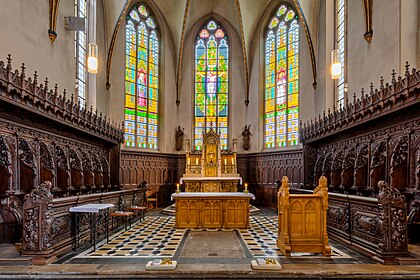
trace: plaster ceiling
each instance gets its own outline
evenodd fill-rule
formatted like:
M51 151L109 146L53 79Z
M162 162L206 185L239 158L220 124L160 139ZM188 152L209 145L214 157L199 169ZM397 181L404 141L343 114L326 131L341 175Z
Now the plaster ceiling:
M240 25L238 21L235 4L235 0L191 0L191 4L186 27L186 34L195 28L195 23L205 16L211 13L215 13L222 17L230 23L240 38ZM180 44L184 12L187 0L149 0L145 2L156 7L160 12L170 31L174 46L178 51ZM249 52L249 47L262 17L272 0L239 0L242 16L244 35L244 39L247 52ZM122 10L127 1L131 3L138 2L134 0L104 0L108 30L107 31L108 38L111 38L115 27ZM313 33L312 40L315 39L318 10L320 0L298 0L301 6L307 21L310 33Z

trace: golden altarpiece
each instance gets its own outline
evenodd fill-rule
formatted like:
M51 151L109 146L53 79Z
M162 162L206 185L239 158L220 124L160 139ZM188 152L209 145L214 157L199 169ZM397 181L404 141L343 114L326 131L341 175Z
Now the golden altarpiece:
M211 127L209 132L203 135L203 149L191 151L190 146L190 140L186 138L186 169L184 174L180 181L181 184L185 184L185 192L237 192L238 188L238 184L242 184L242 180L237 171L236 157L237 155L237 139L233 140L233 151L222 151L220 147L220 138Z

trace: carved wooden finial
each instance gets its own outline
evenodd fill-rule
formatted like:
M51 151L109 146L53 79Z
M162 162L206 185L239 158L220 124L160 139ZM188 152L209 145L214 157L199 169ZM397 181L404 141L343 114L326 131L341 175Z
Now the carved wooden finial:
M54 88L54 95L57 95L58 90L58 86L57 83L55 83Z
M412 68L412 74L413 76L416 72L417 71L416 68Z
M90 113L92 116L93 110L93 106L91 104L90 109Z
M405 70L405 75L406 77L410 76L409 67L410 65L408 61L406 61L405 68L406 72Z
M102 112L100 112L100 117L102 120Z
M48 83L48 79L46 76L44 84L44 90L47 91L48 91L48 87L49 81Z
M373 87L374 88L373 82L371 82L370 87L370 95L373 95L374 93Z
M63 99L66 100L66 95L67 93L65 88L63 91Z
M395 78L396 74L395 69L393 69L391 74L392 78L392 83L396 83L396 79Z
M25 78L25 72L26 66L25 68L25 63L22 63L21 70L21 75L19 75L23 78Z
M332 109L328 108L328 116L332 115L331 114L331 110ZM335 109L335 106L334 107Z
M11 60L12 62L11 54L8 54L7 61L7 63L6 70L11 71L12 67L11 66Z
M98 111L96 107L95 112L96 117L98 115Z
M74 101L74 95L72 92L70 103L71 102L72 105Z
M37 79L38 76L37 71L35 71L33 77L34 75L33 85L36 86L38 82Z
M381 76L380 81L380 89L383 90L384 88L384 80L383 76Z
M357 103L356 102L356 93L354 93L353 96L353 104Z

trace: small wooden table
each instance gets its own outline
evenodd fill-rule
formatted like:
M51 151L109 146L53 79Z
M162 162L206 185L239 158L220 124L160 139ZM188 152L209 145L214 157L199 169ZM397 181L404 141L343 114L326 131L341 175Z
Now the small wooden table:
M249 228L249 202L251 198L255 199L254 195L249 193L231 192L209 193L197 193L185 192L183 193L176 193L172 194L172 199L175 199L176 210L175 214L176 218L175 225L178 228Z

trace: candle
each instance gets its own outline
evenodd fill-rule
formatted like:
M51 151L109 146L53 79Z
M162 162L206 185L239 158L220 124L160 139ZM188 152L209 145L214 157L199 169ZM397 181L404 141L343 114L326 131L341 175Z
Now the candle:
M196 165L198 165L198 158L196 158Z
M178 182L176 185L177 189L176 192L179 193L180 192L179 188L180 184Z
M245 191L243 192L248 193L248 185L249 184L245 183Z

